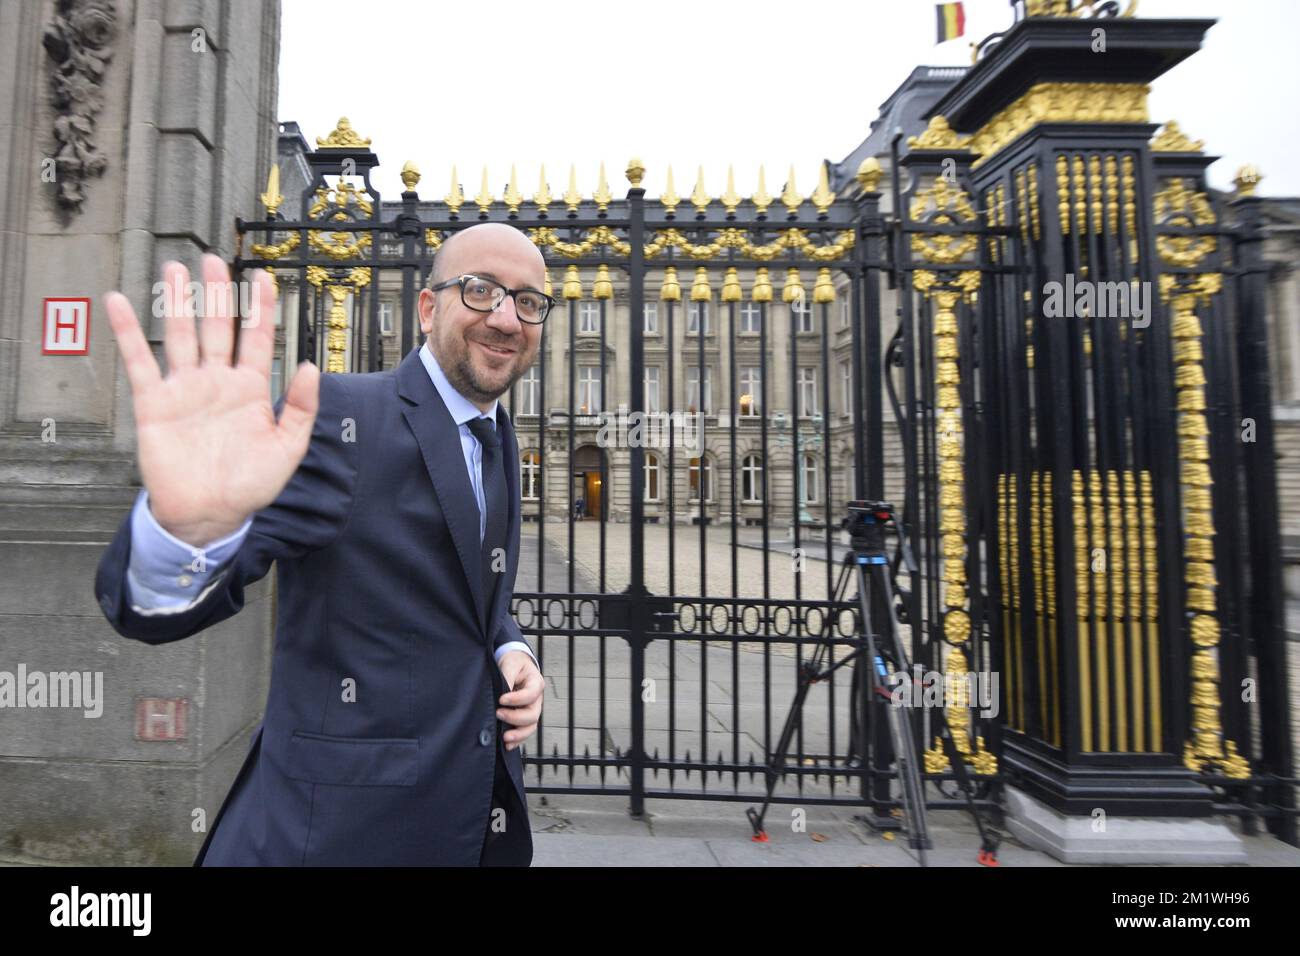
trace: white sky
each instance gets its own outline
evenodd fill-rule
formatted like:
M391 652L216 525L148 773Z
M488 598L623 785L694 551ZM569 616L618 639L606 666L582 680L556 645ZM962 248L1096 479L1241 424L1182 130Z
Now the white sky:
M769 191L778 192L792 163L800 192L810 194L820 160L839 161L864 139L881 103L916 65L968 65L969 42L1010 26L1012 13L1008 0L966 0L967 36L936 47L934 3L921 0L748 0L658 0L653 4L612 3L607 0L469 0L455 5L437 0L283 0L278 118L299 122L312 147L345 114L381 158L373 179L384 198L398 199L401 165L412 158L423 173L418 190L425 199L446 195L453 163L468 197L478 192L485 162L491 191L499 198L515 162L519 188L529 198L536 191L542 162L553 194L564 192L574 163L580 192L591 195L602 160L614 195L626 194L626 160L637 155L648 168L644 184L652 197L661 191L670 162L678 194L689 194L702 163L707 191L718 196L734 163L737 192L751 194L762 162ZM1153 123L1171 118L1221 160L1209 168L1211 185L1228 189L1237 166L1250 161L1263 171L1262 195L1300 196L1300 124L1294 99L1300 88L1300 3L1291 0L1139 0L1140 17L1217 17L1201 51L1155 82L1150 102Z

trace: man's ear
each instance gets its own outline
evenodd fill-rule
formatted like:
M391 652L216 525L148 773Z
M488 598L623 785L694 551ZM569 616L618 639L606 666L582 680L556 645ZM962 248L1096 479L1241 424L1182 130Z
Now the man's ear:
M420 291L417 301L417 312L420 322L420 326L423 333L428 334L432 331L433 322L436 315L437 301L437 294L425 288Z

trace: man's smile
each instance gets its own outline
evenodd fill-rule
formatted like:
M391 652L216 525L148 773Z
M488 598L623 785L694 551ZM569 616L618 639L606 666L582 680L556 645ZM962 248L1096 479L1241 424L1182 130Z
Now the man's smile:
M477 340L473 340L490 354L500 356L506 356L513 355L517 350L507 346L490 344Z

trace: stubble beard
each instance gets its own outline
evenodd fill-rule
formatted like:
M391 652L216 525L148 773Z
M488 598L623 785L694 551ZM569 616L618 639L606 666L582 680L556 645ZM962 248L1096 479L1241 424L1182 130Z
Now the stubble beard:
M456 390L472 400L486 403L494 400L506 393L527 367L527 363L516 364L501 387L494 389L484 382L474 367L473 361L470 355L470 341L463 336L457 341L444 343L445 351L452 352L446 357L450 358L449 367L444 369L450 382Z

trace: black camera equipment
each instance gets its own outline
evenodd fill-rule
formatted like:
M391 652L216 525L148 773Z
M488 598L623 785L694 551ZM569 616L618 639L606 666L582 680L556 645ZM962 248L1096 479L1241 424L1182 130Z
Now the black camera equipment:
M777 746L765 768L766 794L761 809L747 808L755 842L768 842L763 824L776 784L783 774L792 737L800 725L809 687L863 657L867 679L856 683L867 695L866 701L853 701L864 713L873 707L876 719L883 718L887 724L902 804L903 824L910 847L918 851L920 865L925 866L925 851L934 845L927 831L924 786L917 760L910 709L911 694L903 694L901 706L891 695L891 674L904 681L911 681L911 669L901 636L886 546L887 534L891 529L898 534L900 550L906 556L908 542L896 523L893 506L883 501L851 500L841 524L851 538L830 603L833 608L844 604L851 579L857 577L859 626L851 642L856 648L833 664L827 665L836 642L831 629L841 615L827 613L812 656L802 664L795 696ZM986 828L974 801L974 787L940 706L931 714L959 787L963 790L981 838L980 863L996 867L997 837ZM888 629L882 640L874 628L869 597L874 587L887 611ZM870 734L862 733L863 749L866 753ZM869 753L864 766L871 766Z

